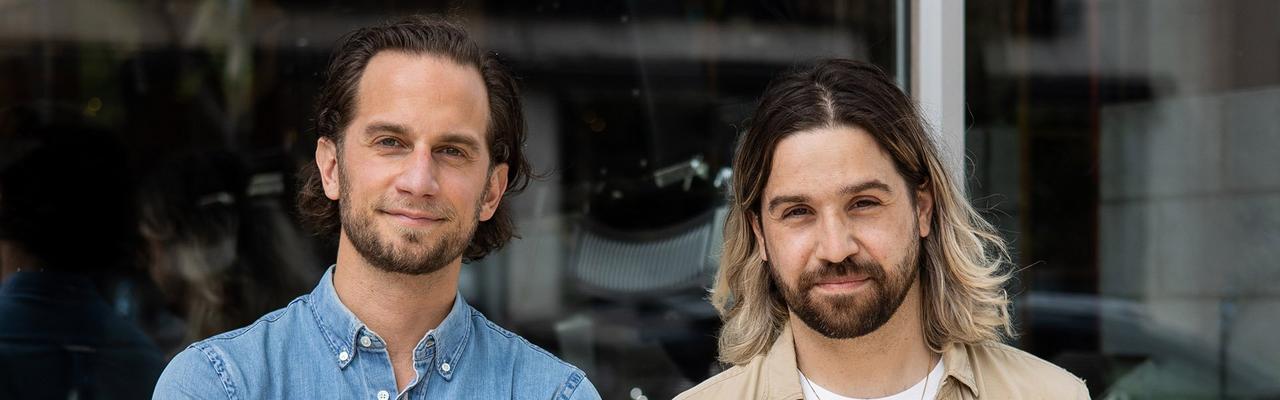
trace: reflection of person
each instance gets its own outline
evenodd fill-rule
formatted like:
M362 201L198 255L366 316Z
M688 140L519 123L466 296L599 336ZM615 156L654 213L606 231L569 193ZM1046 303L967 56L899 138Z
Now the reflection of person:
M909 398L1088 398L1084 383L1060 368L999 342L1009 331L1008 299L1002 287L1007 279L1005 244L974 210L945 169L910 99L877 67L851 61L831 60L782 76L771 83L737 149L732 200L721 267L712 299L725 321L720 340L720 359L735 366L680 395L683 399L760 398L780 399Z
M337 264L328 270L313 292L243 328L196 343L175 357L160 379L154 398L416 398L599 398L584 373L487 320L456 293L462 261L479 259L508 241L514 228L501 202L504 196L525 186L530 173L522 152L525 130L515 82L491 56L484 55L459 25L433 17L413 17L394 23L354 31L342 40L334 54L318 106L316 168L310 171L299 201L302 214L323 231L338 234Z
M147 245L149 274L164 297L168 309L185 320L185 329L158 329L166 351L177 352L194 341L250 323L262 314L285 305L293 298L307 291L314 276L309 276L302 262L308 261L307 252L290 239L297 235L276 204L279 198L251 196L248 192L250 177L244 163L233 153L217 150L187 152L165 162L146 180L140 193L140 228Z
M134 224L124 149L106 132L80 119L78 112L46 107L24 107L8 111L1 119L4 133L0 140L0 274L4 280L0 290L0 399L72 398L121 399L146 398L165 364L159 351L140 330L125 319L103 298L96 282L105 282L130 263L137 243L130 239Z

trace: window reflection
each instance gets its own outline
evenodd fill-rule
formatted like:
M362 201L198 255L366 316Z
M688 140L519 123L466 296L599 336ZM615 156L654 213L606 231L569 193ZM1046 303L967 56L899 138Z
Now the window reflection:
M973 113L966 145L976 166L971 194L994 208L990 214L1015 242L1023 270L1017 302L1023 333L1019 345L1087 379L1092 396L1106 398L1271 398L1280 395L1280 349L1270 337L1276 328L1274 284L1280 274L1273 260L1280 226L1278 202L1280 126L1273 115L1280 110L1280 62L1276 57L1280 4L1262 1L1030 1L966 2L967 100Z
M527 151L536 169L547 175L511 202L522 239L464 270L460 285L467 299L490 318L586 370L605 398L668 398L714 373L716 315L704 298L717 260L732 144L755 100L770 77L798 62L827 57L855 58L897 70L894 2L680 2L663 4L614 1L498 1L417 5L393 1L332 2L276 1L170 1L152 2L106 1L10 2L0 6L0 108L42 100L64 101L85 117L118 130L125 148L117 155L136 170L140 261L112 273L132 277L103 292L117 311L146 330L165 355L211 333L242 325L304 291L333 259L333 244L300 233L293 214L294 174L314 149L310 113L320 73L338 36L355 27L410 13L451 11L465 17L475 37L511 65L520 79L530 137Z

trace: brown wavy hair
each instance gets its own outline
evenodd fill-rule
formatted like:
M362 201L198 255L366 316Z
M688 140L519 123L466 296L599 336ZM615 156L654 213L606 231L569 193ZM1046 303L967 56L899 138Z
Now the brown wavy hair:
M533 176L523 152L526 135L526 127L516 81L493 53L483 53L460 24L438 15L414 15L376 26L357 29L340 38L330 61L316 106L314 130L318 137L328 138L341 147L344 131L354 116L358 84L365 68L375 55L386 50L445 57L462 65L476 68L480 73L486 88L490 112L487 135L491 169L498 164L508 164L508 181L503 197L517 194L523 190ZM336 237L341 227L339 203L326 197L317 167L309 162L301 171L297 204L302 222L320 236ZM476 261L505 245L516 233L506 204L500 204L492 218L479 224L463 256L464 262Z
M766 262L762 261L750 222L760 211L762 194L771 170L772 157L778 142L792 134L817 128L847 126L866 130L892 159L896 170L910 187L929 188L935 209L931 218L931 234L921 240L920 275L924 309L924 333L929 346L937 352L950 342L975 343L1000 340L1012 335L1005 284L1008 279L1009 256L1004 240L971 206L960 187L945 170L937 146L930 137L913 101L900 90L888 75L874 65L847 60L824 60L777 77L766 89L746 131L740 138L733 163L734 176L720 268L710 298L725 322L719 337L720 360L738 366L767 351L788 321L788 310L779 288L781 283L773 282Z

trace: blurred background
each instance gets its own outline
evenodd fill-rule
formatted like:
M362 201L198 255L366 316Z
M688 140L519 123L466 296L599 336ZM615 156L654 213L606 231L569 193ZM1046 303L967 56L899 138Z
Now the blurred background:
M87 317L123 321L101 336L136 329L148 343L135 344L152 369L193 341L240 326L310 290L334 257L334 244L312 238L298 226L292 205L296 170L313 156L312 106L332 44L344 32L408 13L449 12L461 15L481 46L498 53L519 76L530 133L528 151L536 170L550 174L511 201L522 238L463 271L461 291L486 316L584 369L606 399L669 398L721 369L714 361L718 317L704 298L717 264L734 140L768 79L795 64L833 56L879 64L912 92L912 6L921 1L500 1L0 0L0 205L39 203L56 215L72 212L120 216L133 223L117 231L87 229L90 219L58 219L52 254L72 254L63 269L88 277L102 305L77 309ZM969 194L1014 245L1017 345L1086 379L1094 398L1280 398L1280 224L1280 2L1265 0L994 0L963 2L963 14L944 17L963 26L961 62L940 67L963 70L963 128L944 140L962 144ZM17 378L31 354L18 327L0 326L0 391L30 383ZM45 126L73 122L95 133L91 142ZM75 369L63 377L79 390L92 391L91 373ZM33 233L0 226L0 243L30 241ZM71 166L63 174L39 175L44 164ZM38 354L86 353L63 345ZM156 377L149 372L131 379L148 388ZM15 315L1 296L0 321ZM60 190L17 192L26 187L56 187ZM84 251L87 242L109 243Z

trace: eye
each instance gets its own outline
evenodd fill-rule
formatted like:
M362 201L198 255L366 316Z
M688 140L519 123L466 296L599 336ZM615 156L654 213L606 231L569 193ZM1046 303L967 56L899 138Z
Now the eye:
M805 207L797 207L786 210L782 216L785 220L786 218L801 217L810 214L810 210Z
M395 138L391 137L385 137L378 139L375 143L376 145L384 147L403 147L403 143L399 140Z
M880 205L880 204L877 200L864 198L865 199L861 199L855 200L851 206L852 209L864 209Z
M455 157L459 157L466 158L466 153L462 150L456 147L447 146L439 149L438 152L442 153L449 156Z

